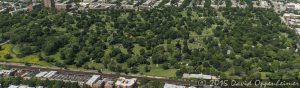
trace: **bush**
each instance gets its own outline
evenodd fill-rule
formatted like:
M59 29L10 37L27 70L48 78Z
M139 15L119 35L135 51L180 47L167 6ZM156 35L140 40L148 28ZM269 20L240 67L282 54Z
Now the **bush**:
M164 63L162 66L163 69L165 70L170 69L170 67L168 63Z
M138 68L137 67L133 67L130 69L131 73L135 74L139 72Z
M144 68L145 72L150 72L151 70L151 66L150 68L147 64Z
M25 55L23 54L17 54L16 57L19 58L25 57Z
M8 54L4 55L5 60L6 59L9 59L14 58L9 54Z

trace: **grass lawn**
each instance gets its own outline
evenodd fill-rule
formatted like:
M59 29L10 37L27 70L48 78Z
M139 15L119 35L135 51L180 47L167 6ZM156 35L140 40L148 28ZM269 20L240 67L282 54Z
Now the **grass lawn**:
M176 77L176 71L178 70L174 69L168 69L166 70L162 69L159 65L158 67L155 65L150 65L151 70L149 71L151 72L145 72L144 69L145 65L141 65L140 64L139 69L143 75L151 76L166 77Z
M27 63L39 65L44 66L52 66L52 65L44 61L40 61L38 57L35 55L31 55L20 58L17 58L16 55L12 54L10 55L14 58L9 59L5 59L4 56L4 55L9 54L10 54L10 50L14 47L13 46L12 44L6 44L1 47L4 49L0 50L0 61L14 62L17 63ZM17 50L12 50L15 51L19 51Z

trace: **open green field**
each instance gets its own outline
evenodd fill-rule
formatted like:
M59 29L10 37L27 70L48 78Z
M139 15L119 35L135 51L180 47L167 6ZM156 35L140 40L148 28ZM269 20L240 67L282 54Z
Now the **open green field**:
M4 49L0 50L0 61L10 62L21 63L28 63L37 65L46 66L52 66L52 65L44 61L40 61L38 57L35 55L31 55L20 58L17 58L15 54L12 53L12 51L13 45L11 44L6 44L1 47ZM9 54L14 58L9 59L5 59L4 56L5 55L7 54Z

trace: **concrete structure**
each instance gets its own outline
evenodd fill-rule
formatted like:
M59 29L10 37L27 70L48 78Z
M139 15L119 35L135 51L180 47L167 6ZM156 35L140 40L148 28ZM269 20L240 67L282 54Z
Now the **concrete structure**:
M116 88L135 88L136 86L137 79L135 78L127 79L123 77L120 77L116 82L115 84Z
M215 76L208 75L202 74L185 74L187 73L183 74L183 78L192 78L205 79L220 79Z
M94 75L85 83L88 85L92 86L96 81L100 79L100 75Z
M49 78L56 74L58 72L56 71L50 71L50 72L44 75L43 77L45 78Z
M55 7L54 6L55 2L53 1L55 0L43 0L44 4L44 7L49 8Z
M42 77L48 73L49 72L44 71L46 72L41 72L35 75L37 76L34 77L39 77L37 78Z

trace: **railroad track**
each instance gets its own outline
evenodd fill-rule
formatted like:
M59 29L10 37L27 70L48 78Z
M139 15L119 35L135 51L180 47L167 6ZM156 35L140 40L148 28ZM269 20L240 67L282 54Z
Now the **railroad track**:
M142 80L146 79L148 80L161 82L174 84L189 85L196 85L197 83L198 82L194 82L188 81L178 80L163 78L148 77L132 76L127 75L111 74L99 73L93 72L77 71L61 69L42 68L38 67L24 66L16 65L2 64L5 66L9 68L13 68L17 69L28 70L37 71L35 70L44 71L58 71L60 73L70 74L83 75L101 75L102 77L113 78L123 77L128 78L137 78L138 80Z

